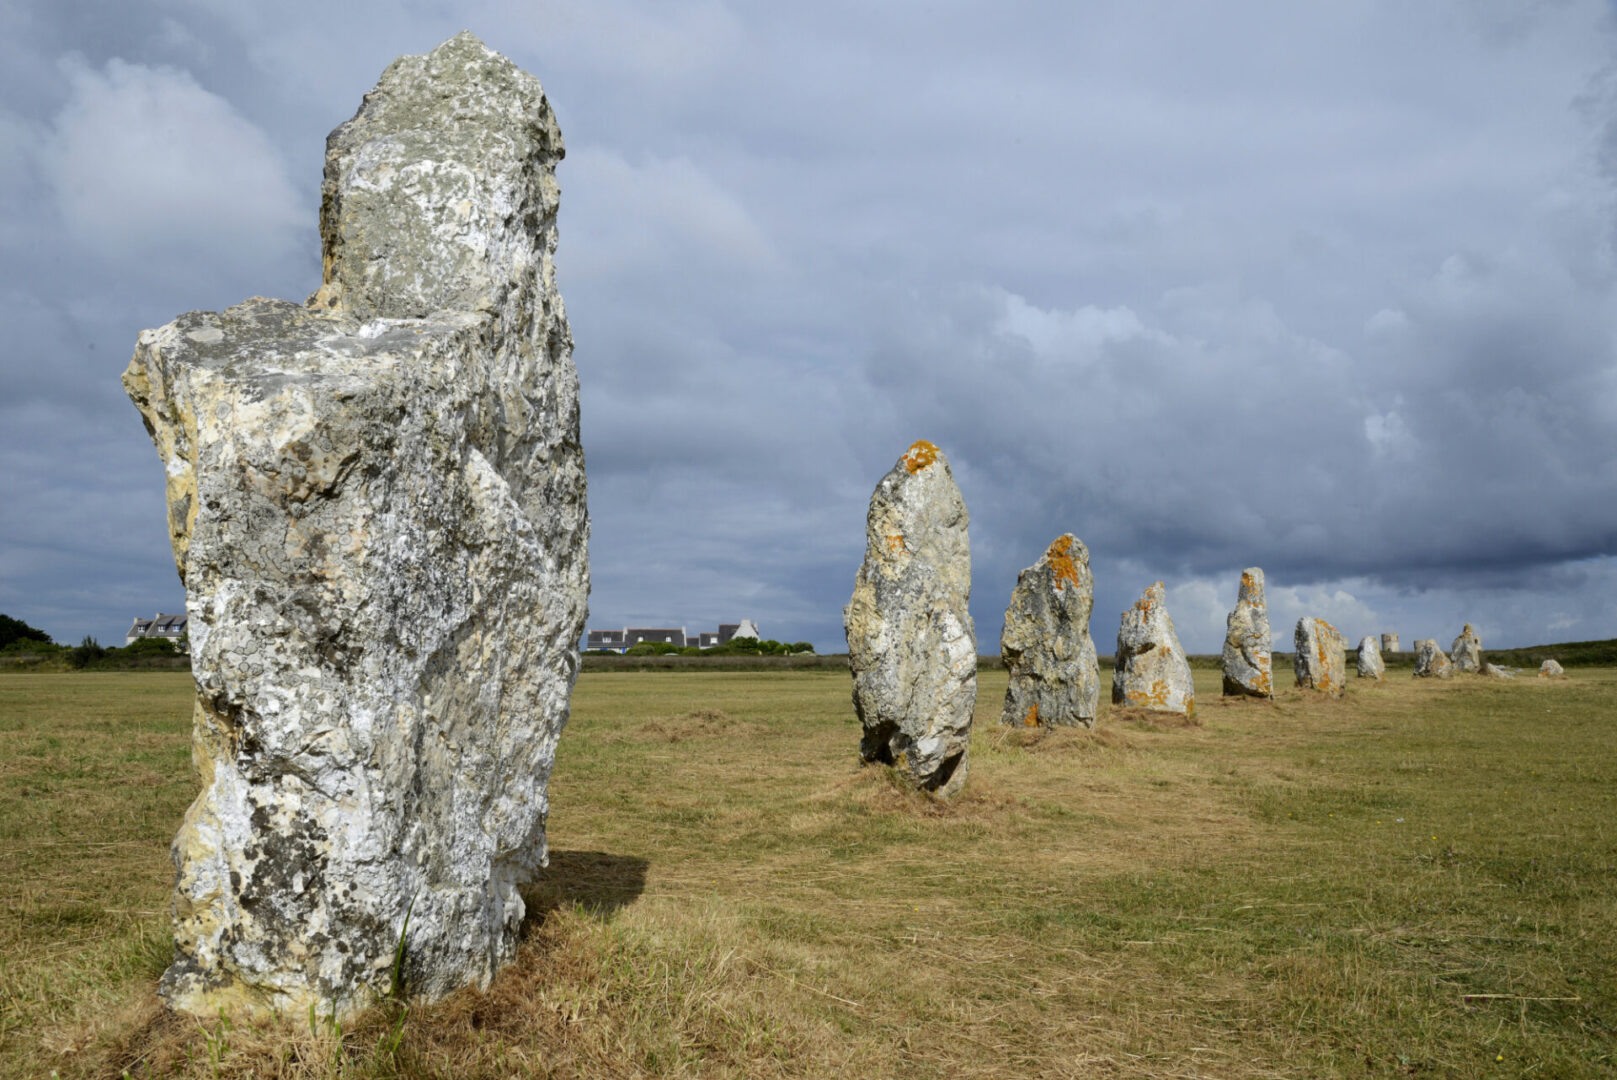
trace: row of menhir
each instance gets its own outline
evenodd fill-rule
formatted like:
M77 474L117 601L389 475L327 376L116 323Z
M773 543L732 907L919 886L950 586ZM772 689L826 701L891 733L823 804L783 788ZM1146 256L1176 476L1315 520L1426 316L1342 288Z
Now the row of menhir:
M946 457L934 444L923 440L913 444L878 484L867 517L867 552L844 616L864 760L892 765L916 786L945 796L959 790L967 776L971 724L976 698L976 636L968 606L970 587L969 516ZM1000 652L1010 677L1000 722L1026 726L1095 724L1100 688L1097 655L1088 629L1094 594L1087 550L1072 534L1056 538L1037 563L1021 572L1007 608ZM1191 669L1166 607L1164 585L1156 581L1122 617L1114 657L1111 702L1126 707L1193 716L1195 707ZM1272 653L1262 570L1244 570L1236 607L1229 615L1223 654L1223 691L1227 695L1273 698ZM1337 696L1344 689L1346 644L1336 628L1320 618L1303 617L1295 629L1297 685ZM1480 641L1468 623L1448 658L1428 639L1416 642L1417 676L1445 677L1456 669L1509 678L1516 672L1482 662ZM1358 674L1380 679L1385 672L1376 638L1367 636L1358 647ZM1549 660L1541 674L1560 674L1560 666Z

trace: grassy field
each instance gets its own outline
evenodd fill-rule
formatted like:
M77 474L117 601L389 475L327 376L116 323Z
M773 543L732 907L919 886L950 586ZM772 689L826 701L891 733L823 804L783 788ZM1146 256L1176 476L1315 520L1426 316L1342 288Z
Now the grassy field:
M187 761L189 678L165 673L0 676L0 1076L308 1077L711 1076L730 1077L1581 1077L1617 1075L1617 669L1581 668L1568 680L1355 683L1340 703L1285 689L1275 704L1220 701L1216 671L1198 671L1199 725L1183 726L1105 715L1096 731L1027 732L997 726L1005 674L983 672L968 791L948 806L900 790L881 769L860 769L846 672L585 674L552 784L552 869L532 890L525 948L489 992L375 1015L343 1032L296 1018L255 1027L166 1016L152 993L166 959L167 843L194 788Z

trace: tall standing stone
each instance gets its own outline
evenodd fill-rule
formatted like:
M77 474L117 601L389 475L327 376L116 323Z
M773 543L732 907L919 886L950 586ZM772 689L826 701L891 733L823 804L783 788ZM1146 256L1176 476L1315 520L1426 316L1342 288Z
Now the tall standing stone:
M192 312L142 335L124 380L166 465L170 536L186 595L196 699L192 755L203 785L173 844L175 957L160 986L167 1003L181 1011L349 1015L391 987L395 950L402 940L405 987L425 999L488 980L514 954L524 906L518 890L546 861L547 782L576 674L588 592L586 489L572 340L553 274L561 135L538 81L466 33L426 55L399 58L327 144L321 224L325 282L307 306L257 297L222 313Z
M1357 675L1362 678L1371 678L1379 681L1383 679L1385 674L1385 665L1379 650L1376 637L1372 635L1363 638L1358 647L1356 659Z
M1222 654L1223 695L1273 698L1271 637L1266 604L1264 575L1261 568L1251 567L1243 571L1236 605L1227 618L1227 632Z
M1194 716L1194 687L1189 663L1176 635L1172 619L1166 609L1164 584L1160 580L1149 587L1130 609L1123 613L1114 656L1112 703L1136 708Z
M1400 651L1400 639L1397 633L1388 632L1381 635L1381 652L1396 653Z
M1481 643L1471 624L1465 623L1461 634L1454 641L1451 648L1450 659L1456 671L1467 673L1480 673L1482 666Z
M1093 585L1087 548L1070 533L1058 537L1034 566L1021 571L1006 612L1000 645L1001 655L1010 676L1001 722L1005 724L1029 726L1054 725L1093 727L1098 712L1099 680L1096 652L1088 629L1093 600Z
M1449 658L1442 652L1435 639L1419 639L1414 643L1415 663L1413 674L1416 677L1449 678L1453 675L1453 666Z
M976 692L976 639L969 607L971 565L968 533L969 515L946 458L936 446L922 439L911 446L874 489L867 518L867 549L844 618L854 684L853 701L863 729L861 755L864 761L894 765L915 787L948 796L959 790L967 778L969 745Z
M1294 665L1295 680L1298 687L1314 689L1336 697L1341 697L1345 686L1345 642L1338 630L1323 619L1305 617L1298 620L1294 633L1295 656Z

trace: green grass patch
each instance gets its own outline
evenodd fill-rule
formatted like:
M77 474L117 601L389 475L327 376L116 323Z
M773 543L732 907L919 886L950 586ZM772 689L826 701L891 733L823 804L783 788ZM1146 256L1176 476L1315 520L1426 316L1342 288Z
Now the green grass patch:
M239 1025L172 1017L157 1008L153 990L167 955L168 842L195 788L188 764L189 678L147 673L0 676L0 1075L389 1077L850 1076L1586 1077L1617 1071L1617 668L1580 668L1567 680L1353 681L1341 702L1286 688L1274 703L1220 699L1217 671L1197 669L1199 724L1179 727L1104 715L1096 730L1029 731L998 726L1005 674L983 671L968 787L947 804L907 790L884 768L861 768L845 670L586 672L551 783L551 867L527 892L530 912L521 956L488 990L376 1013L343 1032L299 1018Z

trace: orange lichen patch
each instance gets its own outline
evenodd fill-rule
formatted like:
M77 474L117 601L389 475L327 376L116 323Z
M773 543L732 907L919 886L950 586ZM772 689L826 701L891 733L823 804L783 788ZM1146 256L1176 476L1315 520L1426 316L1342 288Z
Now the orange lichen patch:
M1255 588L1255 581L1250 572L1243 571L1241 578L1240 593L1244 595L1250 594Z
M1080 584L1075 562L1071 554L1072 540L1071 536L1063 535L1051 544L1046 553L1054 572L1054 583L1056 588L1062 588L1066 582L1077 588Z
M904 549L904 537L900 534L888 534L886 538L887 549L889 553L898 553Z
M1169 703L1170 688L1165 680L1156 680L1144 689L1131 689L1126 693L1127 705L1146 708L1159 707L1167 707Z
M1135 609L1143 613L1148 613L1155 607L1154 594L1163 588L1163 582L1158 581L1139 598L1134 605Z
M1033 703L1028 709L1023 722L1025 727L1036 727L1038 724L1038 717L1039 707L1037 703Z
M931 465L936 461L939 451L938 447L925 439L914 442L903 458L903 463L907 471L912 475Z

